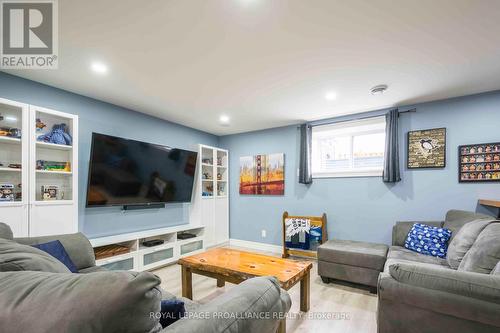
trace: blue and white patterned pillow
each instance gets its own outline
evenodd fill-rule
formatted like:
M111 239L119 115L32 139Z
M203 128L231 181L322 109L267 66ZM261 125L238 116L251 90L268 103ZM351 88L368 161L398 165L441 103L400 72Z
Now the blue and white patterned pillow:
M424 224L417 223L412 226L405 241L405 248L416 252L422 254L439 257L440 258L445 258L447 253L448 243L452 233L449 229L429 226Z

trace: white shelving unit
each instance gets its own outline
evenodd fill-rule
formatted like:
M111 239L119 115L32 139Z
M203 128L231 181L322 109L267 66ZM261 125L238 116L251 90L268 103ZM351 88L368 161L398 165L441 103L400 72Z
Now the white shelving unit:
M188 224L178 226L110 236L91 239L90 243L95 248L108 245L121 245L129 248L129 253L114 256L97 260L96 265L104 267L111 270L127 270L142 271L149 270L173 263L182 257L202 252L205 248L205 227ZM164 243L160 245L151 247L147 247L143 245L144 240L161 239ZM182 233L190 233L196 236L188 239L179 239L178 235Z
M228 194L229 186L228 151L223 149L204 145L199 145L199 157L197 174L190 214L193 223L198 223L205 226L206 246L209 247L223 244L229 242L229 205Z
M56 234L74 233L78 231L78 214L77 210L78 196L78 116L35 106L30 106L30 130L31 134L30 157L30 196L31 205L30 209L29 228L31 236L38 236ZM72 144L68 145L49 143L36 140L44 132L36 130L36 119L40 119L46 126L43 130L51 130L55 124L65 124L72 137ZM59 162L68 164L70 169L65 171L60 170L54 171L36 169L38 160ZM57 200L45 200L42 193L42 186L54 185L58 187Z
M22 143L21 139L17 138L13 138L5 136L0 136L0 143L4 144L14 144L19 145ZM6 106L6 102L2 102L4 108ZM19 111L22 113L22 107L20 107Z
M0 213L3 221L10 225L16 237L39 236L54 234L73 233L78 231L77 199L78 145L78 116L12 101L0 99L0 114L3 118L0 122L0 127L20 130L21 138L14 137L15 131L9 136L0 136L0 185L14 185L15 199L7 201L0 201ZM65 124L73 140L72 145L63 145L37 141L37 137L51 130L54 124ZM37 169L37 160L53 161L67 164L69 170L61 170L53 171ZM47 185L54 185L58 187L57 200L45 201L40 188ZM41 120L47 127L37 130L37 119Z
M29 136L21 134L28 133L29 123L29 106L25 104L4 99L0 99L0 126L3 130L5 135L0 136L0 190L4 194L0 194L0 215L2 221L10 226L13 232L15 237L24 237L29 236L28 217L29 199L28 190L29 186L28 179L28 174ZM19 129L21 138L12 135L16 133L6 133L8 129ZM13 186L12 193L13 197L6 198L9 186ZM12 168L15 164L19 165L22 168Z

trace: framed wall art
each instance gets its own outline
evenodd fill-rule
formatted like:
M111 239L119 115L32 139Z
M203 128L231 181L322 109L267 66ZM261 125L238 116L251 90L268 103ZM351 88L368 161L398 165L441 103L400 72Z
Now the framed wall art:
M284 154L282 153L273 154L240 157L240 186L239 193L241 194L256 195L284 195Z
M431 129L412 131L408 132L407 141L407 168L410 169L437 168L444 168L446 165L446 128L434 128L436 129Z
M459 182L485 182L500 181L500 142L495 143L490 143L466 145L459 146L458 150L459 162Z

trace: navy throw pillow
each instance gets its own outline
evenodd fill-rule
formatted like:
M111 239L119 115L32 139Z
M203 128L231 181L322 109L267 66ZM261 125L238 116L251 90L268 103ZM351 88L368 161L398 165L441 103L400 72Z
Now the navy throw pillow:
M441 258L445 258L447 253L448 243L452 233L449 229L430 226L423 224L417 223L412 226L405 241L405 248L414 251L418 253L437 257Z
M184 316L185 312L184 302L180 300L174 299L167 300L161 300L161 311L160 323L163 328L168 326Z
M78 270L75 265L72 261L69 255L62 244L59 240L53 241L41 244L32 245L32 246L41 250L47 253L57 259L61 262L73 273L78 273Z

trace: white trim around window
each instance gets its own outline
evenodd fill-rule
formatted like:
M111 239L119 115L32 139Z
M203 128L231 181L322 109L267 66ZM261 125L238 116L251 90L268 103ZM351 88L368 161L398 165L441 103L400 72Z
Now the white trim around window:
M317 172L312 174L313 179L314 178L343 178L366 177L382 177L383 171L383 169L372 169L368 170L361 170L341 172L340 171L336 172Z
M385 144L385 117L381 116L367 119L348 121L325 125L315 126L312 130L312 178L365 177L381 177L383 172L383 159Z

